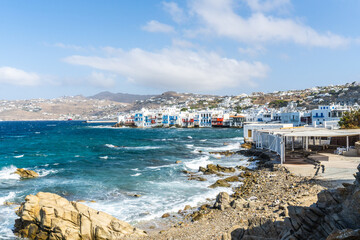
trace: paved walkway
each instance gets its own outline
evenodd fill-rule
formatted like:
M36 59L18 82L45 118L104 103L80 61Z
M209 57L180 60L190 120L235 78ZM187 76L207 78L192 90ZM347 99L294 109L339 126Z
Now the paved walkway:
M327 161L321 161L321 164L325 166L325 170L323 174L321 168L320 169L316 179L321 180L329 180L338 183L334 185L340 185L341 182L347 182L351 183L355 180L353 175L358 171L357 167L360 163L360 157L350 157L339 155L327 153L321 153L320 155L326 156L330 159ZM313 164L310 164L304 161L304 159L292 159L285 162L284 166L289 169L292 173L302 176L313 177L317 169L315 168Z

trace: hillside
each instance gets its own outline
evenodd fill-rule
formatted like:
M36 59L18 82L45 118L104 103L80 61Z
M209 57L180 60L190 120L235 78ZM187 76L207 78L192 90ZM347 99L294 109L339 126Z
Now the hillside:
M88 97L88 98L93 99L104 100L108 100L117 102L128 103L132 103L138 100L146 100L154 96L155 95L142 95L123 93L112 93L108 91L103 91L105 92L101 92L93 96Z

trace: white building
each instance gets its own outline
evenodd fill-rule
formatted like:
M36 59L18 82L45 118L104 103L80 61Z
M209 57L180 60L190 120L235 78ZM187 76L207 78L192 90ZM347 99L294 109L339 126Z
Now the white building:
M338 122L342 116L344 112L350 111L350 108L346 106L337 105L331 104L333 105L321 105L317 107L319 108L311 111L312 115L312 123L314 127L326 127L326 125L333 125Z

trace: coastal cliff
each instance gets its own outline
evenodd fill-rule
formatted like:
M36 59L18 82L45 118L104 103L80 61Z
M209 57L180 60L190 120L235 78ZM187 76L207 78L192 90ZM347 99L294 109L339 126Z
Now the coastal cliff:
M133 227L129 224L119 220L106 213L94 210L80 203L75 202L71 202L55 194L40 192L35 195L27 195L16 214L21 218L16 220L15 225L15 233L18 237L41 240L54 239L78 240L83 239L93 240L108 239L121 239L128 236L135 238L142 236L146 236L146 232Z

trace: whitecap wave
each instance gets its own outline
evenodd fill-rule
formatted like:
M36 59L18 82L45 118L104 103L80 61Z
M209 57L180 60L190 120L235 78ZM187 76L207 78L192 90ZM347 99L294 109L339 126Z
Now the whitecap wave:
M158 149L162 148L159 146L140 146L136 147L124 147L122 148L133 150L147 150Z
M39 171L38 169L39 177L44 177L50 174L54 174L58 172L58 170L52 170L40 169Z
M211 158L208 156L203 156L201 157L188 162L184 162L184 164L187 168L196 170L199 169L200 165L202 167L206 167L207 165L212 163L209 159Z
M17 169L17 167L12 165L11 166L5 167L3 167L0 171L0 179L20 179L20 176L18 174L14 174L14 173Z
M139 176L143 173L137 173L132 175L131 176L137 177L135 176Z
M1 197L0 198L0 205L2 205L7 201L11 200L12 199L16 196L16 193L14 192L10 192L7 196Z
M109 158L108 156L102 156L98 157L101 159L105 159L105 160Z
M240 143L237 142L237 143L230 144L219 147L195 147L196 150L211 152L222 151L228 151L235 150L239 150L241 147Z
M20 155L14 156L14 158L20 158L24 157L24 154Z
M188 139L192 139L192 136L187 136Z
M116 148L118 147L112 144L105 144L105 147L112 148Z

